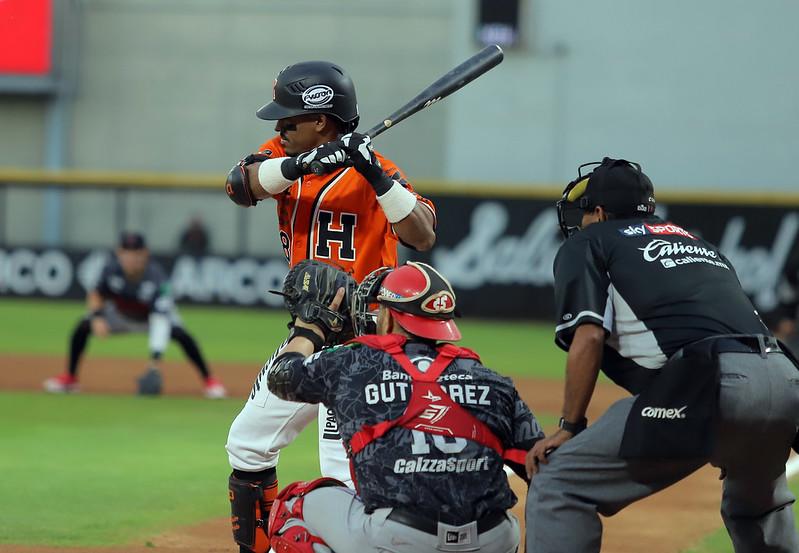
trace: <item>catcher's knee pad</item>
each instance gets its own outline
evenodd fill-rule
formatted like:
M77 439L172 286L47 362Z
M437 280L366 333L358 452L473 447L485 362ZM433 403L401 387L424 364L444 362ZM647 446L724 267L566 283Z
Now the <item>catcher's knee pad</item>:
M303 521L303 503L305 495L315 489L323 487L336 486L346 487L345 483L333 478L323 477L307 482L296 482L289 485L280 492L275 500L273 509L270 514L267 534L271 542L272 549L277 553L314 553L313 544L326 545L320 537L312 535L303 525L293 525L284 529L288 521L292 519Z
M277 495L278 487L276 473L272 470L270 475L263 480L255 481L242 480L231 473L229 480L229 497L231 505L231 520L233 537L235 542L245 549L257 553L266 553L270 547L270 541L267 535L267 523L273 503Z

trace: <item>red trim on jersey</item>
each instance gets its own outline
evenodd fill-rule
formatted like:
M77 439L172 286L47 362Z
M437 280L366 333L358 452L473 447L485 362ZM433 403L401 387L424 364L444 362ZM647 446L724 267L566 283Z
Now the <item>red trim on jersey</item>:
M405 337L394 334L380 336L363 336L352 340L372 348L384 351L393 357L402 368L412 377L411 397L404 413L398 418L373 425L365 425L349 440L348 449L351 459L369 444L397 426L432 434L469 439L492 449L502 458L523 465L527 452L517 449L504 449L501 442L489 427L452 399L437 381L442 372L458 357L480 361L478 355L471 350L449 344L441 344L437 348L439 354L427 370L423 373L417 369L404 352Z

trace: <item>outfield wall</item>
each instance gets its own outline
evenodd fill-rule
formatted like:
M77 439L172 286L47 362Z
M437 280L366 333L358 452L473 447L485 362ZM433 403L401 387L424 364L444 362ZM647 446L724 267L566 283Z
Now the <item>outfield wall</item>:
M172 275L176 298L180 302L266 307L277 307L281 303L264 290L278 288L287 267L276 236L275 210L267 203L247 210L231 205L214 176L78 173L5 172L0 179L0 227L0 296L81 297L119 230L128 228L145 231L153 250ZM403 256L431 262L450 278L456 290L461 311L468 316L552 320L552 263L561 241L554 206L556 188L538 187L523 191L485 187L460 193L454 184L420 183L419 188L436 203L439 222L436 247L426 254L403 250ZM782 275L799 267L799 194L659 194L659 214L718 245L734 265L744 288L764 314L777 306L777 288ZM56 184L65 191L73 216L66 220L59 244L46 247L37 230L41 228L25 208L46 186ZM183 224L194 213L203 213L214 244L209 254L198 259L180 254L176 239Z

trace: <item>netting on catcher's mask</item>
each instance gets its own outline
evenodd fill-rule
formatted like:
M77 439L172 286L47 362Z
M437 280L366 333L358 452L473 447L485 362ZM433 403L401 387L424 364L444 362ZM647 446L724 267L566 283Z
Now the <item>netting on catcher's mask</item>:
M352 295L351 312L352 322L355 336L359 336L377 333L377 314L379 307L377 301L377 297L382 281L392 270L390 267L381 267L369 273L357 287Z

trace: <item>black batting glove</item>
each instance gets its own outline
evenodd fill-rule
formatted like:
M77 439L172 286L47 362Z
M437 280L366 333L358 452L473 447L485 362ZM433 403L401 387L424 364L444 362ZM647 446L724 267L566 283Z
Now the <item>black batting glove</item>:
M342 146L355 168L370 184L374 189L378 197L384 194L391 188L393 183L392 179L383 171L377 158L374 153L371 138L367 135L354 132L344 135L341 139Z
M336 140L323 144L307 152L302 153L294 157L289 157L281 163L281 171L286 179L291 180L296 180L302 176L315 172L311 166L312 162L317 169L321 167L316 174L324 174L332 172L339 168L346 166L348 162L347 154L342 145L341 141Z

